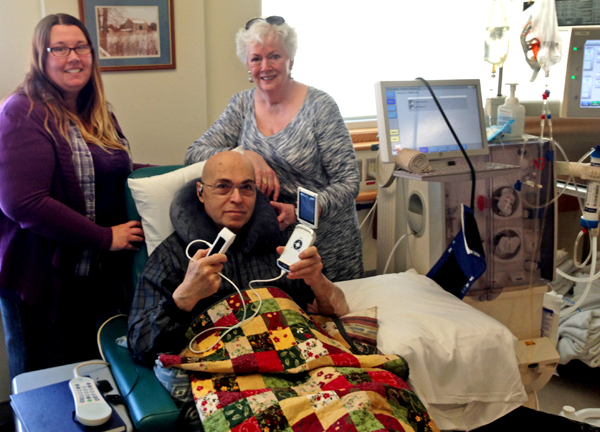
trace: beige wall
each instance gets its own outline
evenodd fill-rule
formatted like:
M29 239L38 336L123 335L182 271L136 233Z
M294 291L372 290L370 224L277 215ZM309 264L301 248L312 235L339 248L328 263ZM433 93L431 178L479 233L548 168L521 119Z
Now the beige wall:
M32 37L33 29L39 20L41 15L40 0L0 0L0 100L12 92L23 79L27 70L29 59L28 55Z
M235 54L235 36L237 32L249 19L260 16L260 0L205 0L206 29L206 55L207 61L206 68L208 87L207 85L208 123L209 127L216 120L226 106L232 95L244 89L250 88L254 85L249 83L247 70Z
M235 55L235 33L247 20L260 15L260 0L174 0L176 56L177 68L172 70L112 72L103 73L106 94L131 145L135 162L158 164L182 164L186 148L207 129L222 111L233 94L248 87L247 73ZM0 68L2 75L0 82L0 98L7 96L22 81L28 66L29 48L33 29L43 14L62 12L79 17L78 0L0 0Z

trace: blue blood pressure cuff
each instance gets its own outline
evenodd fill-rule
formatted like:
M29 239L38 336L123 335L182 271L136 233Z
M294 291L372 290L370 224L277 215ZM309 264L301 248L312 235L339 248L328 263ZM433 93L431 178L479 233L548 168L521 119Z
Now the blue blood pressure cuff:
M473 210L462 204L461 220L462 228L438 261L426 275L436 282L445 290L462 299L474 283L486 270L485 254Z

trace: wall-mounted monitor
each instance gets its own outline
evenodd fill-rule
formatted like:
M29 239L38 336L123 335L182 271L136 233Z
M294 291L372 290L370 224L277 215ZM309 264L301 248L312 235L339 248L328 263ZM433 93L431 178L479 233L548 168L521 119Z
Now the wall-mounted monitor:
M462 157L462 153L428 89L419 79L410 81L382 81L375 84L380 151L381 160L385 163L394 163L398 150L407 148L420 151L426 155L430 161ZM455 132L469 156L489 154L485 125L485 119L479 80L436 80L429 83Z
M563 99L561 107L561 117L600 117L600 27L580 27L571 29L571 35L567 58L567 66Z

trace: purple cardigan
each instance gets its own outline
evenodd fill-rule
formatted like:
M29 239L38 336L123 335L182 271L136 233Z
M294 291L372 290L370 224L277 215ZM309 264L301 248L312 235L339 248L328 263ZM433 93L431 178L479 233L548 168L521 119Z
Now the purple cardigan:
M53 317L62 278L72 275L83 246L97 251L108 250L112 242L112 228L98 226L86 217L84 199L72 161L72 154L69 144L61 135L53 121L48 121L52 136L44 127L45 111L37 104L29 114L31 102L26 95L13 94L0 108L0 295L4 296L17 294L29 305L50 301L46 308Z

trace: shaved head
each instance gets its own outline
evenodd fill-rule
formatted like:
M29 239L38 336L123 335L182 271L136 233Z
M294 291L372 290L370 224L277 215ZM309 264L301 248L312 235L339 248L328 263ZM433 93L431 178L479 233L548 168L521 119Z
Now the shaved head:
M250 161L242 154L234 151L225 151L214 155L208 159L203 170L202 178L204 183L210 183L217 179L224 173L228 175L232 172L245 173L250 179L254 179L254 168Z

